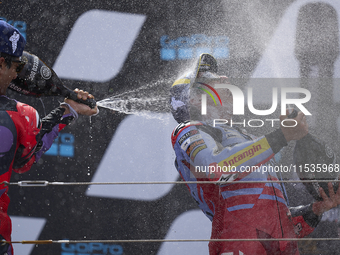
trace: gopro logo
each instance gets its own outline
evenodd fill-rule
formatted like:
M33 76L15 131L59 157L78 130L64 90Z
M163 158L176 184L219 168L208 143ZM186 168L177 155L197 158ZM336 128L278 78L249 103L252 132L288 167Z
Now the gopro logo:
M45 154L46 155L55 156L70 157L74 157L74 140L75 140L73 135L68 133L59 133L58 137L54 140L54 142L51 147Z
M96 255L104 254L109 255L119 255L123 254L123 247L120 245L114 244L108 245L110 244L96 243L87 243L67 244L63 243L61 246L62 250L63 251L61 255L82 255L86 254L91 255L91 254Z
M23 21L8 20L4 17L0 17L0 20L3 20L14 27L19 30L19 31L25 39L26 41L26 37L27 23Z
M160 38L161 51L160 52L160 57L162 60L169 61L178 59L181 60L197 58L200 54L205 53L211 54L216 58L229 58L229 47L228 49L229 42L229 38L226 36L207 36L203 34L195 34L188 37L179 37L176 39L171 40L166 34Z

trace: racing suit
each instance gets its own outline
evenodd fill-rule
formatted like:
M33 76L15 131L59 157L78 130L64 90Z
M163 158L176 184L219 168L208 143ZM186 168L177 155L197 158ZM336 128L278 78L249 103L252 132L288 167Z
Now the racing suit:
M311 205L288 208L284 193L284 186L279 183L266 183L265 180L272 181L278 180L277 174L274 170L275 162L275 156L287 143L280 128L270 134L256 138L248 134L244 131L225 125L213 127L203 122L196 122L192 121L182 123L175 128L172 134L172 144L176 154L175 165L183 181L223 181L223 184L207 183L187 183L186 186L202 211L212 222L212 228L211 239L263 239L259 241L209 241L209 255L226 254L244 254L248 255L259 254L299 254L296 241L269 241L273 238L293 238L302 237L312 232L320 220L320 217L314 214ZM239 183L239 181L256 181L252 183Z
M42 125L37 112L33 107L16 101L5 96L0 96L0 185L0 236L7 241L11 241L11 221L7 213L7 211L10 200L7 194L8 190L8 186L3 182L9 182L11 177L12 170L18 173L24 173L30 169L34 162L38 161L42 154L50 148L54 140L58 135L59 131L66 126L67 121L63 124L59 124L52 120L59 119L58 115L61 117L65 109L58 108L51 112L47 117L47 126L52 125L51 129L45 125ZM0 254L14 254L11 245L2 245L0 248ZM63 118L70 120L70 115L64 115Z

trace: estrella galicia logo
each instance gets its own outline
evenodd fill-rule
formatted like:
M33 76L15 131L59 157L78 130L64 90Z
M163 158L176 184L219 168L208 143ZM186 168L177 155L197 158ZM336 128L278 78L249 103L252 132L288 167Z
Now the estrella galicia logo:
M166 61L170 61L178 59L181 60L197 58L201 53L208 53L212 54L216 58L229 58L229 38L226 36L207 36L203 34L196 34L186 37L180 37L176 39L170 39L166 34L160 38L161 49L160 54L160 58Z
M26 40L26 35L27 23L23 21L20 21L8 20L4 17L0 17L0 20L3 20L19 30L19 31L23 36Z
M68 133L59 133L58 137L54 140L54 142L51 147L45 154L46 155L55 156L70 157L74 157L74 140L75 140L73 135Z

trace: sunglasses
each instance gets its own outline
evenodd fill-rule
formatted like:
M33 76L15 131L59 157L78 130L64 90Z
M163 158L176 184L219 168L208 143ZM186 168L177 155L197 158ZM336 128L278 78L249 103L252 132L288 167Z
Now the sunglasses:
M24 67L26 63L26 62L19 60L13 60L12 58L11 62L14 63L18 63L18 64L16 68L16 72L19 73L21 72Z

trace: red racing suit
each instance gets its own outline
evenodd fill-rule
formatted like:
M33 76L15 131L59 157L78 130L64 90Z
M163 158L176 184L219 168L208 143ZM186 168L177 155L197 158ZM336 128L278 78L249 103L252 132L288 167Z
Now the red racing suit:
M284 186L279 183L265 183L266 180L271 181L278 180L277 173L274 167L276 165L275 156L287 144L281 130L279 129L267 135L256 138L243 131L224 125L213 127L202 122L192 122L183 123L177 126L172 134L172 144L176 154L175 166L184 181L223 181L223 184L207 183L187 183L187 188L203 212L212 222L212 228L211 239L262 239L262 241L210 241L209 246L210 255L225 254L244 254L248 255L259 254L299 254L296 241L270 241L270 239L302 237L312 232L321 219L312 212L312 205L295 207L295 208L288 207L284 194ZM240 183L240 181L256 181L252 183Z
M12 170L18 173L23 173L29 170L34 162L38 160L37 151L37 138L42 126L37 111L32 107L26 104L15 101L4 96L0 96L0 181L0 234L5 240L10 241L11 239L11 221L7 213L7 211L10 200L7 194L9 188L2 182L9 182L11 177ZM55 131L54 138L57 136L59 131L67 125L63 124L58 124L54 131ZM43 146L45 152L50 147L53 141L52 139L47 147Z

